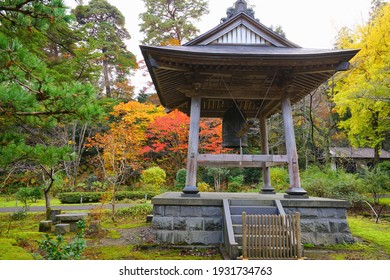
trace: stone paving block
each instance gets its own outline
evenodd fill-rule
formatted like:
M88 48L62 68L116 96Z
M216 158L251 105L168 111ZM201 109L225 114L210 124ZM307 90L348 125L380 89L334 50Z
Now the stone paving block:
M191 232L191 244L203 244L208 245L221 244L223 243L222 232L222 231L207 232L205 231L199 231L197 232Z
M310 220L301 220L301 231L304 232L313 232L315 231L314 222Z
M346 209L341 208L337 208L336 210L337 216L337 218L342 219L347 219L347 213Z
M202 210L200 206L181 206L180 215L180 216L185 217L201 217L202 215Z
M164 216L165 214L165 206L154 206L153 209L153 214L156 216Z
M323 219L315 221L314 222L315 231L319 233L329 233L331 232L329 224L329 220Z
M201 208L203 218L204 217L222 217L222 208L220 207L207 207L205 206Z
M165 216L180 216L180 206L165 206Z
M204 228L204 219L202 218L189 218L188 221L188 226L189 230L198 231L202 231Z
M186 218L176 217L173 220L173 228L174 230L183 231L187 230L187 220Z
M172 231L157 231L156 234L156 240L158 243L167 244L174 244L174 236Z
M336 209L332 208L322 208L324 209L319 209L319 213L320 213L322 218L337 218L337 213Z
M172 230L173 228L173 217L154 217L152 223L153 226L158 230Z
M39 232L50 232L53 224L54 223L50 220L46 220L44 221L40 221L39 226Z
M218 231L222 230L222 218L205 218L204 221L204 227L205 231Z
M70 232L70 225L68 224L64 224L60 223L62 224L56 224L55 227L55 234L58 235L62 235Z
M318 209L310 208L299 208L297 209L300 214L301 219L314 218L318 218L322 216L319 213Z

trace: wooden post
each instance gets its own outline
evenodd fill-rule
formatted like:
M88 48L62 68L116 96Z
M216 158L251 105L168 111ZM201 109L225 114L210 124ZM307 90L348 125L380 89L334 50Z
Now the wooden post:
M261 115L259 118L260 133L262 154L267 155L269 154L268 137L267 124L267 120L265 116ZM268 167L266 162L264 162L263 165L262 169L263 177L263 182L264 184L261 190L262 193L267 194L274 194L275 192L274 188L271 186L270 167Z
M307 192L303 189L301 187L299 171L297 151L293 122L292 116L292 112L290 99L287 93L282 97L281 102L283 119L285 134L285 139L288 161L288 165L290 184L290 188L286 192L287 194L292 195L305 195Z
M190 127L188 148L187 165L186 185L184 187L182 196L199 196L199 191L196 186L197 168L197 160L198 152L200 120L201 100L200 96L192 96L191 99L190 122Z

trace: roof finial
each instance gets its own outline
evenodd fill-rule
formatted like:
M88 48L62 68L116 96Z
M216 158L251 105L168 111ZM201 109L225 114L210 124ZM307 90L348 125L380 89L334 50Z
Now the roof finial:
M235 3L234 7L232 7L228 8L226 13L227 15L227 17L221 19L221 22L225 22L226 21L235 15L242 12L253 18L255 18L254 12L252 8L248 8L248 5L246 1L244 0L237 0Z

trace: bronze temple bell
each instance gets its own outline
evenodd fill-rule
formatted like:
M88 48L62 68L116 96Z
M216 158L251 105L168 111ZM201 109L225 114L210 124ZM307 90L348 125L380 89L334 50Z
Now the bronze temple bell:
M239 110L239 109L234 106L226 111L223 117L222 128L222 148L239 148L248 146L248 140L247 133L242 133L244 127L246 123L245 117Z

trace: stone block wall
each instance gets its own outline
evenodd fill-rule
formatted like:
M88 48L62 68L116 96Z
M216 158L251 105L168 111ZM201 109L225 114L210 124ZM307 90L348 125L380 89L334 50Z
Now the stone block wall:
M284 198L283 194L265 195L264 196L253 193L242 194L228 193L202 193L200 198L183 198L180 193L165 193L152 199L154 210L152 224L156 232L157 242L165 244L201 244L205 245L218 244L223 244L223 236L224 224L222 199L252 200L267 201L275 199L281 201L286 214L299 212L301 220L301 239L303 243L317 245L328 245L354 242L349 227L346 212L349 204L344 201L340 200L318 198L302 199L289 199Z
M347 219L345 208L285 208L286 214L298 212L300 213L301 225L301 239L303 244L326 245L349 243L353 243L354 240L351 234Z
M152 224L153 228L156 230L156 237L158 242L166 244L203 244L207 245L212 244L221 244L223 241L223 218L222 207L208 206L187 206L183 205L179 206L165 205L155 205L154 210Z

